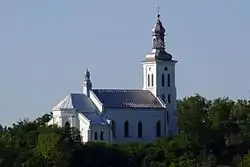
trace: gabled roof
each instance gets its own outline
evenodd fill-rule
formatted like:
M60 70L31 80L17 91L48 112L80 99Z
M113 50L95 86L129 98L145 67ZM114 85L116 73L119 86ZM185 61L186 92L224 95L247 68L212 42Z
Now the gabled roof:
M95 112L82 112L84 113L80 113L83 114L89 121L90 119L90 123L93 125L102 125L109 124L108 120L102 117L102 116Z
M91 90L93 91L99 100L103 103L104 107L111 108L140 108L142 109L147 108L158 109L165 108L165 106L150 92L151 91L138 89L139 90L119 89L95 89Z
M110 123L98 113L98 110L90 99L84 94L74 94L72 93L67 96L62 100L55 106L54 105L53 110L59 110L70 109L74 109L79 110L80 113L84 116L90 121L92 125L102 125Z
M72 93L67 96L62 100L55 106L54 105L53 110L71 109L76 109L83 110L89 112L95 111L97 110L95 106L91 100L85 95L84 94L80 94Z

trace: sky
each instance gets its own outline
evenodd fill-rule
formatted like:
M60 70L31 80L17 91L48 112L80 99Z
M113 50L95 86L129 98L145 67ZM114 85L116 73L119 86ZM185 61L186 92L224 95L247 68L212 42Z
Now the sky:
M142 88L142 67L141 62L144 58L145 54L151 52L151 30L156 20L157 11L156 6L160 6L161 19L167 32L165 40L167 51L172 54L174 59L178 61L176 65L176 84L178 99L198 93L207 98L228 97L233 99L244 98L250 99L250 80L249 76L250 66L250 17L250 0L211 0L207 1L195 0L186 1L174 0L128 0L124 1L110 0L103 1L99 0L44 0L40 1L28 0L0 1L0 125L10 125L20 119L28 118L33 119L45 113L49 113L54 105L71 92L81 92L86 68L90 69L93 88Z

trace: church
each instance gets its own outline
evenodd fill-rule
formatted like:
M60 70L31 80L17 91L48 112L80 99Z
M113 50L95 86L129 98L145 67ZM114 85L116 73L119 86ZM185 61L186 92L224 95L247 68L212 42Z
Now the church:
M96 141L110 143L118 143L139 142L148 143L153 142L159 138L171 136L178 133L176 99L175 72L175 65L177 61L173 59L171 54L166 51L164 39L165 37L165 29L160 19L160 14L157 15L157 20L152 30L152 51L144 56L146 58L142 61L143 75L143 85L141 89L96 89L92 87L90 71L87 68L85 75L82 92L69 94L53 107L52 111L53 115L52 119L47 123L50 125L54 124L62 127L66 126L75 127L79 129L83 142Z

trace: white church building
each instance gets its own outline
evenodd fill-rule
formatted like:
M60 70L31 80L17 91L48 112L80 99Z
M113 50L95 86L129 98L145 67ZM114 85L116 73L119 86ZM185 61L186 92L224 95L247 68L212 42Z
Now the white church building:
M177 61L173 60L171 55L166 51L164 42L165 30L160 20L160 16L158 13L157 21L152 30L152 49L151 53L147 54L142 64L143 72L143 87L140 89L93 89L89 70L86 71L83 85L83 89L81 93L73 93L68 95L56 105L53 108L53 117L48 124L50 125L55 124L61 127L66 126L75 127L79 129L83 142L94 141L98 141L110 143L141 142L153 142L159 138L178 134L176 99L175 72L175 65Z

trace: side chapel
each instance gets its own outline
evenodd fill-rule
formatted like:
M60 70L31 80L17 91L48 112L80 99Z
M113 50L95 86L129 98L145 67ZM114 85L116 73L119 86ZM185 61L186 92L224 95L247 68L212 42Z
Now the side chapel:
M165 30L158 14L156 23L153 27L152 32L152 49L151 53L147 54L142 62L143 74L143 87L140 89L93 89L89 70L86 71L82 91L81 93L72 93L68 95L56 105L53 108L53 117L48 124L55 124L61 127L66 126L74 127L78 128L81 134L83 142L94 141L100 141L110 143L139 142L154 142L157 138L170 136L178 133L177 120L176 95L175 76L175 65L177 61L173 60L172 55L166 51L164 38L165 34Z

